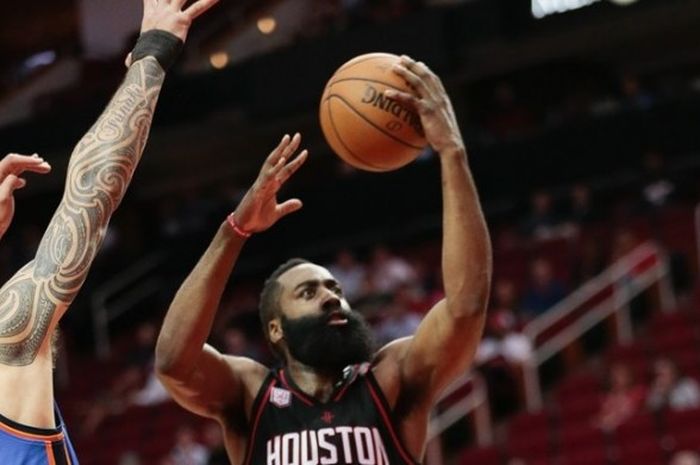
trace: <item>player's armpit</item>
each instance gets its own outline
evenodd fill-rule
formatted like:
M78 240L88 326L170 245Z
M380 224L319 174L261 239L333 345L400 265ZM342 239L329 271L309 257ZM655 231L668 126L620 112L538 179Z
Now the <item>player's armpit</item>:
M189 374L176 376L160 370L156 370L157 375L168 391L181 406L194 413L206 417L218 420L224 420L223 415L234 415L247 414L255 394L260 387L267 373L267 368L257 362L243 357L225 356L209 345L205 345L197 361L195 369Z
M468 370L472 362L481 337L485 320L485 311L465 312L456 316L449 310L447 302L444 298L434 306L421 323L407 347L400 361L400 375L402 388L421 393L427 401L433 402L454 379Z

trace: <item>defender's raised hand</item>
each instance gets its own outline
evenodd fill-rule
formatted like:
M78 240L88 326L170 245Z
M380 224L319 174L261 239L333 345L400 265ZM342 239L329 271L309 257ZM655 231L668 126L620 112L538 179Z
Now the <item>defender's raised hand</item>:
M128 69L133 62L150 54L155 56L165 71L172 65L187 37L192 21L215 5L220 0L197 0L187 7L183 9L188 0L144 0L142 21L139 41L136 47L125 59L125 64Z
M439 154L451 149L465 149L451 102L439 77L432 72L424 63L415 61L406 55L402 55L399 63L394 66L393 71L406 80L415 91L418 96L394 90L384 91L387 97L398 100L416 109L420 116L422 124L428 142Z
M308 152L304 150L295 156L297 150L301 141L301 137L299 132L292 137L285 135L278 146L270 153L263 165L257 178L233 214L234 221L243 230L251 233L265 230L277 222L280 218L301 208L303 203L298 199L290 199L280 204L277 200L277 193L282 186L306 160Z
M9 227L13 217L15 208L14 195L14 191L22 188L26 185L26 181L21 175L26 172L33 172L43 174L48 173L51 169L50 165L36 154L31 156L16 154L12 153L5 156L0 162L0 237L2 237Z
M211 8L215 4L220 0L198 0L194 2L186 8L184 7L188 0L144 0L144 10L141 28L141 34L153 29L157 29L169 32L181 39L184 43L186 39L188 32L193 20Z

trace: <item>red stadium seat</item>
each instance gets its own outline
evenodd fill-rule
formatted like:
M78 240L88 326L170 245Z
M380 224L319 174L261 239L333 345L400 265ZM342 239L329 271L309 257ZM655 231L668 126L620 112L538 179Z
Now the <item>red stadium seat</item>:
M465 450L461 455L459 459L459 465L502 465L502 455L499 449L495 447L485 447L481 448L470 448Z

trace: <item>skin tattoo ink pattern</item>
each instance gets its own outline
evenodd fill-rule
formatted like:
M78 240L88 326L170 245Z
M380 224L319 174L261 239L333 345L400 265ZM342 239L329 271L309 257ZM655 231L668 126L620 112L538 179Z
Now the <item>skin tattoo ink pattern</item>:
M33 362L57 312L61 315L72 302L86 278L89 269L103 239L111 216L121 201L143 152L165 73L154 58L149 57L132 64L124 81L98 120L77 145L70 159L64 195L41 241L35 258L16 273L0 290L0 364L26 367Z

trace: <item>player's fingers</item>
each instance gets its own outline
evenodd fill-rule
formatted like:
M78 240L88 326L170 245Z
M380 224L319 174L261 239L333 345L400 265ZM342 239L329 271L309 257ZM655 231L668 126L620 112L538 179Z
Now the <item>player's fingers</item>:
M26 185L26 180L17 176L13 174L9 174L4 178L0 184L0 201L4 201L8 200L16 189L20 189Z
M195 19L215 5L220 0L198 0L186 9L184 12L189 18L191 20Z
M20 174L23 172L27 171L41 174L45 174L51 171L51 166L47 161L42 160L38 163L30 163L19 165L17 170L15 174Z
M433 76L432 71L422 62L416 61L407 55L401 55L400 59L400 63L418 76L424 79L427 79Z
M282 156L288 160L290 159L293 154L299 147L301 140L301 135L297 131L292 138L289 144L283 149Z
M278 219L281 218L302 208L303 204L299 199L294 198L286 201L279 205L277 205L275 209L277 214Z
M290 162L284 165L280 172L278 176L280 183L284 183L302 166L308 157L308 150L303 150L299 155Z
M275 166L283 154L284 149L290 144L291 138L287 133L282 138L278 146L273 149L266 160L266 164L270 167Z
M0 175L15 174L20 174L25 171L30 171L40 173L46 173L50 171L51 167L44 159L35 154L30 156L11 153L7 155L0 164Z
M416 90L416 91L420 97L426 97L430 95L430 89L427 87L426 80L420 77L411 70L404 65L400 63L393 66L392 69L395 73L402 77L412 88Z
M398 91L392 89L387 89L383 94L387 97L396 100L409 107L419 111L424 107L424 102L420 99L413 95L409 93Z

